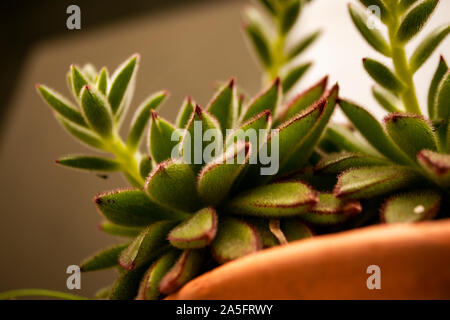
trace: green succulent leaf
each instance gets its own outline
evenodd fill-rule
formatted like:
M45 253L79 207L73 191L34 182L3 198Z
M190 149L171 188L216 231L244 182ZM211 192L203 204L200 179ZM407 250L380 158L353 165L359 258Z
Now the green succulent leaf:
M277 3L276 3L272 0L258 0L261 4L270 14L275 15L276 15L278 10Z
M159 284L159 289L161 293L166 294L170 294L176 291L180 288L186 283L198 275L201 270L203 263L205 259L205 254L203 250L185 250L180 256L173 266L166 274L161 280Z
M287 55L287 56L289 60L293 59L298 56L311 46L319 37L321 35L322 31L318 30L318 31L313 32L299 40L289 51Z
M110 172L114 171L118 171L122 169L121 163L113 159L101 157L93 156L73 155L75 156L69 156L63 157L55 161L58 164L68 167L78 169L94 171Z
M383 0L360 0L360 1L365 7L369 8L372 6L377 6L380 11L381 16L380 17L383 22L388 22L390 17L390 13L388 8ZM387 0L389 1L391 0Z
M111 107L112 113L115 115L119 113L120 109L123 104L125 96L130 85L133 75L136 73L139 57L138 55L133 55L130 59L126 61L120 66L117 69L112 76L111 85L108 92L108 100Z
M102 288L97 291L96 292L94 296L95 299L100 300L104 300L108 299L109 296L111 292L112 286L113 285L109 285L107 286Z
M435 29L426 37L422 41L417 47L411 56L409 64L412 72L416 72L430 56L439 45L446 37L450 32L450 25L445 25L439 27Z
M428 114L430 119L435 119L437 118L437 114L435 106L436 106L436 97L439 87L439 85L444 77L448 70L448 67L446 62L442 56L441 55L440 60L438 66L435 72L431 83L429 88L427 101L428 103Z
M141 280L146 271L148 267L147 265L144 265L135 269L122 272L118 279L114 283L111 288L108 299L113 300L131 300L136 298Z
M174 212L158 205L148 198L148 196L142 191L138 189L125 189L112 192L100 193L93 199L100 213L106 217L109 221L122 226L137 227L146 226L155 222L163 220L180 220L186 217L186 214Z
M101 251L88 258L80 264L80 268L82 272L95 271L110 268L118 265L118 260L120 253L128 247L131 243L125 243L108 248Z
M284 2L280 13L280 30L283 34L287 34L292 28L296 22L301 10L301 0L289 0Z
M443 119L448 121L450 117L450 71L447 71L440 82L436 96L436 114L437 118Z
M305 91L295 96L286 106L280 113L276 123L289 119L304 110L315 102L318 101L323 94L326 88L328 80L328 77L326 76L317 83Z
M279 245L280 243L278 239L276 238L272 232L269 227L269 221L271 221L267 219L251 218L246 218L246 221L252 225L255 229L258 235L261 240L263 248L267 248ZM291 220L293 219L288 219Z
M334 195L339 198L352 199L361 199L370 198L391 192L403 188L408 187L417 182L419 177L414 171L406 167L398 166L379 166L375 167L371 167L355 168L347 170L340 175L337 183L334 189Z
M381 86L376 85L372 87L372 92L373 96L380 105L388 112L398 112L402 111L401 101L393 94L389 91L381 87Z
M235 145L235 148L230 147L226 152L207 164L201 171L198 177L197 189L201 199L205 205L219 205L227 195L238 177L247 164L249 157L251 148L249 143L240 143Z
M406 42L412 38L421 30L430 17L440 0L425 0L421 1L409 11L405 16L401 22L396 34L397 41Z
M211 246L211 252L216 261L222 264L255 252L262 248L262 242L255 228L246 222L232 217L225 217L220 219L217 234Z
M95 81L98 76L98 73L95 67L95 66L90 63L87 63L82 67L82 71L86 76L87 79L92 82L96 82Z
M244 114L241 121L246 121L260 113L266 110L270 110L273 115L277 109L282 97L281 86L280 78L276 78L274 82L265 90L259 95L254 98L245 109Z
M80 142L85 144L88 146L98 149L103 149L104 145L100 137L96 134L90 130L84 127L74 124L73 122L67 121L62 117L55 113L55 117L62 127Z
M114 132L113 121L110 109L108 102L104 96L94 88L92 86L86 85L81 92L81 105L82 111L87 122L92 129L94 131L101 137L106 139L110 139L113 135Z
M104 221L98 225L98 228L102 231L108 234L116 236L133 238L139 234L142 230L142 228L136 227L129 227L118 225L108 221Z
M423 149L437 150L436 142L436 138L432 128L424 118L418 115L413 114L395 113L391 113L384 119L387 132L397 145L400 148L414 160L416 159L417 153Z
M358 30L367 42L376 50L382 54L386 56L390 56L391 52L390 46L380 31L376 28L370 29L367 24L367 21L369 21L369 16L366 10L357 5L353 4L349 4L348 8L353 22Z
M417 158L419 163L426 172L428 173L431 178L439 184L445 187L450 187L450 154L442 154L428 150L423 150L417 154Z
M188 96L184 101L180 110L177 117L176 124L178 128L185 128L189 122L190 118L194 111L196 105L192 98Z
M256 52L258 57L264 66L267 68L272 64L272 58L270 48L270 41L265 33L257 23L251 22L244 25L244 28Z
M83 127L87 127L86 122L82 115L76 107L64 97L52 89L44 85L37 85L36 87L41 96L46 103L57 113L67 121L69 121Z
M213 240L216 234L217 228L217 215L215 209L211 207L208 207L200 210L187 220L186 220L181 224L172 229L168 236L168 239L173 246L180 249L195 249L202 248L210 244Z
M251 136L253 132L260 132L260 130L267 130L271 127L272 119L270 110L265 110L252 118L235 130L227 137L226 144L227 148L239 142L247 142L253 143ZM258 150L258 144L254 145L250 145L253 151ZM258 137L255 138L258 139Z
M160 221L149 226L142 231L125 250L122 251L119 258L119 264L125 269L129 270L134 269L150 261L159 255L168 245L167 236L170 230L174 226L174 222Z
M128 137L127 142L127 146L133 150L137 149L141 140L146 126L149 120L151 115L151 111L154 110L160 106L168 96L168 91L160 91L153 94L144 101L137 109L131 122L131 128Z
M306 73L310 68L312 65L311 61L307 63L303 63L293 67L289 70L285 74L282 79L282 88L284 93L287 93Z
M148 177L152 170L153 166L151 156L143 156L139 162L139 172L142 178L145 179Z
M439 210L441 201L441 194L432 190L428 189L426 190L414 191L398 195L392 196L386 200L381 209L381 216L382 220L388 223L407 223L433 219Z
M171 158L172 156L172 150L176 147L179 142L181 138L181 133L169 122L159 116L155 110L151 110L151 117L150 132L149 141L150 153L152 157L156 163L160 163Z
M390 69L383 64L375 60L368 58L363 59L363 64L365 69L368 73L378 84L387 89L396 93L400 92L404 89L404 85Z
M368 112L363 108L346 100L340 100L339 104L344 113L358 130L369 142L374 147L381 153L393 160L403 164L408 164L411 162L402 151L398 149L394 143L385 132L381 124Z
M374 156L381 156L371 145L359 138L356 133L354 128L348 125L344 124L330 123L327 128L325 132L325 138L332 142L336 146L340 149L351 152L356 153L361 153Z
M313 233L311 229L299 218L295 219L282 219L280 222L281 231L282 231L287 241L291 242L308 238L312 237Z
M400 0L398 6L398 10L399 8L400 12L403 12L407 10L414 4L419 0Z
M108 94L107 93L108 83L108 72L106 68L103 68L100 72L98 78L96 82L97 90L104 95Z
M314 170L324 173L329 173L336 174L342 172L351 168L368 167L373 166L377 166L389 164L389 162L385 159L364 154L360 153L355 153L343 151L343 152L331 153L324 156L316 166Z
M138 294L137 299L142 300L157 300L161 296L161 292L159 290L159 284L168 271L172 268L180 254L178 250L171 250L159 258L154 262L146 272L143 277L141 281Z
M72 88L74 95L78 100L80 97L81 92L84 87L89 84L89 80L88 79L84 74L77 66L73 65L71 67L71 78Z
M145 189L149 197L157 203L168 208L182 211L191 212L198 210L201 203L196 190L197 178L190 165L180 162L171 160L159 164L146 181Z
M230 213L234 214L259 217L268 217L277 218L295 216L299 215L305 212L318 201L316 192L310 186L298 181L288 181L269 184L245 191L229 201L227 208Z
M347 201L337 198L331 193L319 193L319 201L307 212L301 216L301 219L309 223L316 225L328 225L341 224L362 211L362 208L360 202L355 200Z
M213 98L208 105L207 109L209 113L215 117L218 121L222 130L223 137L224 136L227 128L233 128L235 120L237 116L237 97L236 93L235 80L231 79L226 85L219 89L217 93Z

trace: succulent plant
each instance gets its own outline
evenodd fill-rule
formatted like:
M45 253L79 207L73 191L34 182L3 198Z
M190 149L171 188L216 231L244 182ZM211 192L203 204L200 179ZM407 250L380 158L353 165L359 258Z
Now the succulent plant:
M428 95L428 119L423 115L417 99L413 78L414 73L419 69L450 31L450 25L440 26L433 31L420 42L408 60L405 53L405 46L421 29L427 21L438 4L439 0L405 1L360 0L365 7L376 6L381 14L378 24L387 31L388 41L380 28L368 28L369 16L364 7L357 4L349 4L349 11L355 25L368 43L380 53L392 60L393 70L376 60L367 58L362 61L367 73L378 83L373 89L373 96L388 113L381 124L365 109L345 99L340 99L339 106L363 138L344 126L329 126L325 140L336 149L324 157L315 169L319 172L339 174L338 181L334 189L334 195L340 199L380 199L383 203L380 210L381 220L389 223L398 222L411 222L440 217L449 216L450 170L450 72L442 56L430 85Z

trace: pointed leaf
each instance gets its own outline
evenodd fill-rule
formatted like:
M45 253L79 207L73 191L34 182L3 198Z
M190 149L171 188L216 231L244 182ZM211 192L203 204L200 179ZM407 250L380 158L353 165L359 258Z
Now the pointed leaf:
M252 133L258 133L262 130L267 130L271 127L272 119L270 110L266 110L252 118L231 133L227 138L226 143L226 147L231 146L239 142L248 142L252 143L251 139ZM258 150L258 143L255 145L251 144L252 151Z
M284 93L288 92L306 73L312 65L312 63L308 62L309 63L304 63L293 67L285 74L282 80L282 88Z
M262 242L255 228L246 222L230 217L224 217L219 223L218 232L214 241L211 246L211 252L216 261L222 264L249 254L256 252L262 248Z
M439 27L435 29L426 37L422 41L417 47L411 56L409 64L412 72L416 72L431 55L434 51L450 32L450 25L445 25Z
M387 90L377 85L375 85L372 89L372 93L374 97L377 101L386 111L391 112L398 112L402 111L401 102L396 96Z
M152 170L153 166L152 160L150 156L143 156L140 161L139 164L139 172L141 176L143 179L147 179L147 178Z
M329 225L340 224L346 221L362 211L361 205L359 201L347 201L337 198L331 193L319 193L319 202L306 213L301 216L301 219L309 223L317 225Z
M74 94L77 99L79 99L82 90L89 82L87 78L80 69L76 66L75 65L71 65L71 77L72 89Z
M222 87L213 98L208 105L207 109L209 113L215 117L218 121L222 130L223 137L225 135L226 129L230 129L233 128L235 120L237 116L237 100L235 82L234 78L229 81L229 83Z
M258 0L261 4L262 6L266 8L267 11L271 14L275 16L277 13L277 4L272 1L274 0Z
M430 17L440 0L425 0L420 2L407 13L401 22L396 34L396 39L402 42L407 42L417 34L423 27Z
M103 68L100 72L98 77L96 85L97 85L97 90L104 95L106 95L108 86L108 72L106 68Z
M87 63L82 67L82 71L86 77L89 81L94 82L97 77L98 72L93 64Z
M121 252L128 247L130 243L125 243L108 248L101 251L88 258L80 264L80 268L82 272L95 271L110 268L118 265L118 259Z
M371 114L361 107L348 101L340 100L339 104L344 113L359 131L369 142L374 147L381 153L393 160L404 164L406 163L410 164L410 161L402 151L398 149L398 148L385 132L381 125Z
M150 149L150 153L152 157L156 163L160 163L172 157L172 152L179 142L181 135L172 124L167 121L159 116L155 111L151 110L151 118L149 142Z
M195 249L202 248L210 244L213 240L216 234L217 228L217 215L215 209L211 207L209 207L198 211L190 218L179 225L172 229L168 236L168 239L173 246L180 249Z
M427 101L428 103L428 114L430 119L436 119L437 114L435 106L437 92L438 92L439 85L444 77L448 70L448 67L446 62L442 56L441 55L439 64L435 72L431 83L429 88Z
M149 97L139 106L134 115L132 120L127 142L128 147L134 150L138 148L144 132L146 126L150 118L151 110L154 110L161 105L168 95L168 91L160 91L153 94Z
M438 90L436 97L436 117L442 119L447 119L447 122L450 117L450 71L447 71L441 81L439 85Z
M387 132L397 145L400 148L414 160L415 160L418 152L423 149L428 149L436 151L436 138L432 128L425 119L421 116L413 114L391 113L384 120Z
M201 204L196 189L196 176L189 165L171 160L159 164L146 181L145 189L149 197L154 201L168 208L190 212L198 210Z
M100 213L106 217L111 222L124 226L145 226L160 220L180 220L186 217L186 214L178 213L165 209L151 201L143 191L136 189L125 189L112 192L100 193L93 199Z
M194 111L196 105L192 98L188 96L184 101L182 106L178 114L176 124L178 129L179 128L185 128L189 122L190 118Z
M142 228L134 227L128 227L122 226L112 223L108 221L104 221L98 225L98 228L102 231L108 234L116 236L127 237L133 238L137 236L142 230Z
M114 283L110 291L108 299L113 300L132 300L137 296L140 282L145 272L148 269L148 265L144 265L139 268L127 271L122 272L120 276Z
M287 55L289 60L294 58L299 55L312 45L318 38L321 34L323 32L319 30L314 32L313 32L298 41L289 51Z
M262 29L258 24L250 22L251 23L244 24L244 28L255 50L258 57L263 65L267 68L272 64L272 58L270 50L270 42Z
M175 263L179 255L179 251L176 250L172 250L162 256L152 264L143 277L140 285L138 294L137 299L142 300L156 300L160 297L161 293L159 290L159 284L163 278L172 267Z
M93 132L89 129L80 126L73 123L74 122L67 121L62 117L55 113L55 117L59 123L63 126L63 128L67 131L80 142L81 142L91 147L98 149L103 149L104 147L103 143L99 136Z
M403 83L397 77L390 69L381 63L372 59L366 58L362 60L365 69L368 73L378 84L387 89L394 92L401 92L404 87Z
M235 214L262 217L287 217L299 215L305 212L318 201L316 192L306 185L298 181L292 181L288 182L282 182L265 185L243 192L229 202L227 207L229 212Z
M120 66L117 69L112 76L111 85L108 92L108 100L111 107L112 113L115 115L119 110L123 101L131 80L137 68L139 57L138 55L133 55L130 59L126 61Z
M124 268L128 270L134 269L148 262L158 256L161 252L164 249L168 246L167 235L172 227L174 226L174 222L161 221L153 224L143 230L124 251L121 252L119 259L119 264Z
M111 138L113 134L113 121L112 116L110 111L110 107L105 97L94 88L88 85L86 85L81 92L81 108L87 122L92 129L94 131L100 136L107 139Z
M436 182L445 187L450 187L450 154L441 154L428 150L422 150L417 156L418 161L422 167Z
M344 172L339 176L338 181L334 189L334 195L339 198L353 199L370 198L397 190L403 188L408 187L417 182L419 176L413 171L405 167L397 166L376 166L378 167L358 168L350 169Z
M101 157L91 156L79 156L76 155L72 156L67 156L54 161L58 164L72 168L86 170L107 172L118 171L122 169L121 163L113 159Z
M280 221L281 230L284 234L287 241L291 242L312 237L313 233L309 227L299 219L284 219Z
M357 135L357 133L353 127L344 124L330 123L325 133L325 137L335 145L341 149L351 152L362 153L369 155L376 156L380 156L380 154L370 145L365 141L361 140Z
M288 0L290 1L285 1L282 5L281 13L279 17L280 21L280 30L282 34L286 34L291 30L295 23L296 22L301 10L301 0Z
M353 153L344 151L344 152L331 153L324 156L316 166L314 170L324 173L330 173L335 174L340 173L351 168L377 166L386 164L390 164L388 160L359 153Z
M51 89L46 86L38 84L36 87L41 96L46 103L61 116L65 119L83 127L87 127L86 121L84 119L82 115L75 106L60 94Z
M398 5L398 9L402 12L406 11L407 10L414 4L419 0L400 0Z
M205 257L203 250L185 250L181 255L172 267L161 280L159 284L159 289L161 293L166 294L170 294L178 290L186 283L198 275L202 268Z
M273 113L278 109L278 105L281 100L282 93L281 92L281 85L280 80L278 77L268 88L259 95L253 99L245 109L243 117L241 121L246 121L265 110L269 110Z
M267 248L279 245L280 243L278 239L276 238L272 232L269 227L269 222L270 220L263 218L264 219L254 218L246 218L245 222L246 221L252 225L255 229L261 241L263 248Z
M210 205L214 206L220 204L227 196L235 181L244 168L248 161L250 153L250 143L239 143L234 148L230 147L225 153L206 165L201 171L198 178L197 188L201 199L205 205Z
M441 197L440 194L432 190L423 190L419 191L415 191L393 196L386 200L381 209L381 220L388 223L404 223L417 222L419 221L433 219L439 210L441 201Z
M368 43L370 45L376 50L382 54L386 56L390 56L391 52L390 46L380 31L376 28L369 29L367 22L369 21L369 17L368 13L364 9L357 5L353 4L349 4L348 8L353 22L358 30Z

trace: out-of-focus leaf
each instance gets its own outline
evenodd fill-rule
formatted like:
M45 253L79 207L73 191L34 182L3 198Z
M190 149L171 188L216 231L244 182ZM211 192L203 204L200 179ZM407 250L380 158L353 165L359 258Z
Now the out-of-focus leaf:
M139 285L142 278L145 272L148 268L147 264L135 269L122 272L118 279L116 280L111 288L108 299L113 300L130 300L135 299L138 293Z
M289 51L287 55L288 59L292 59L299 55L312 45L318 38L321 35L322 31L318 30L300 39Z
M374 147L381 153L393 160L404 164L408 164L411 162L404 153L400 150L398 148L385 132L380 123L368 112L363 108L346 100L340 100L339 104L344 113L359 131L371 144Z
M79 99L82 90L89 82L87 78L80 69L76 66L75 65L71 65L71 77L72 89L74 94L77 99Z
M244 28L260 60L265 67L269 67L272 63L272 58L270 50L270 41L267 37L264 32L258 24L249 22L251 23L244 24Z
M412 5L418 1L419 0L400 0L398 5L398 9L402 12L403 12L409 9Z
M351 168L366 167L383 165L389 163L389 161L385 159L364 154L358 153L354 153L343 151L344 152L331 153L324 156L316 166L314 170L324 173L331 173L336 174L342 172Z
M396 96L387 90L377 85L375 85L372 89L372 93L374 97L377 101L386 111L391 112L398 112L402 111L401 102Z
M287 241L291 242L308 238L313 236L311 229L303 222L299 219L284 219L280 221L281 229L285 236Z
M154 110L161 105L161 103L168 97L168 92L164 90L153 94L144 101L138 108L135 113L131 122L131 128L128 136L127 143L128 147L132 149L137 149L141 140L146 126L150 118L151 110Z
M88 258L80 264L80 268L82 272L95 271L110 268L118 265L118 259L121 252L129 246L129 243L125 243L108 248L101 251Z
M235 148L230 147L225 153L207 164L201 171L198 177L197 189L201 199L205 205L219 205L228 194L235 181L244 168L248 161L251 147L249 143L240 143L235 145Z
M448 67L446 62L443 57L441 55L440 60L438 66L435 72L431 83L429 88L427 101L428 103L428 114L430 119L436 119L436 112L435 108L436 96L438 91L439 85L444 77L448 70Z
M261 4L261 5L265 7L266 9L270 14L275 15L277 14L277 4L272 0L258 0Z
M104 95L106 95L108 86L108 72L106 68L103 68L100 72L96 83L97 87L97 90Z
M148 176L152 170L153 166L152 160L150 156L143 156L140 161L139 164L139 172L141 176L143 179L147 179Z
M434 180L441 185L445 187L450 187L450 154L442 154L428 150L423 150L417 154L417 158L419 162L422 167L430 176Z
M166 220L180 220L186 217L186 214L178 213L166 209L152 202L143 191L136 189L125 189L112 192L100 193L93 199L100 213L106 217L110 221L118 225L134 227L146 226L157 221Z
M121 170L122 166L121 163L113 159L101 157L93 156L82 156L75 155L73 156L68 156L60 158L54 162L58 164L69 167L77 169L106 172L117 171Z
M211 245L211 252L217 262L222 264L227 262L255 252L262 248L262 242L255 228L249 224L241 220L230 217L225 217L220 219L219 224L218 231L214 241Z
M404 85L390 69L383 64L373 59L366 58L362 60L365 69L368 73L378 84L387 89L394 92L400 92L404 89Z
M172 152L178 144L181 137L181 133L170 123L164 119L159 116L154 110L151 110L151 117L150 132L149 141L150 153L152 157L156 163L160 163L166 160L171 158Z
M288 0L283 3L281 7L280 20L280 30L283 34L287 34L292 28L297 20L301 10L301 0Z
M305 184L298 181L289 181L285 182L274 183L262 186L243 192L233 199L228 202L227 208L229 212L234 214L261 217L271 217L275 218L295 216L305 212L318 201L317 194L312 188Z
M314 205L310 210L301 216L301 219L312 224L321 225L328 225L339 224L360 213L362 209L360 202L352 200L351 201L347 201L337 198L331 193L319 193L319 202Z
M185 128L189 122L190 118L194 111L195 107L195 103L189 95L184 101L180 110L178 114L176 124L178 128Z
M252 118L231 133L227 138L226 143L226 147L231 146L239 142L248 142L252 143L250 138L253 132L259 134L260 130L267 130L271 127L272 119L270 110L266 110ZM258 149L258 142L256 145L252 145L253 152ZM258 139L258 135L256 138Z
M161 293L159 290L159 284L162 279L172 267L175 263L179 255L179 250L172 250L162 256L154 262L146 272L141 281L138 294L137 299L142 300L156 300L160 297Z
M381 210L381 219L388 223L402 223L415 222L434 218L439 210L441 201L441 195L433 190L427 189L428 190L415 191L393 196L386 200Z
M260 113L266 110L270 110L273 114L277 109L282 97L281 87L281 83L278 77L269 87L260 94L253 99L244 109L244 114L241 121L246 121Z
M412 72L417 71L430 56L439 45L446 37L450 32L450 25L446 25L438 27L434 30L424 39L422 41L417 47L411 56L409 64Z
M84 127L77 125L72 122L66 120L62 117L55 113L56 120L63 126L63 128L67 131L74 137L79 141L91 147L99 149L103 149L104 146L102 141L99 136L90 130Z
M94 131L103 138L108 139L112 138L113 134L113 121L110 109L108 102L104 96L94 88L92 86L86 85L81 92L81 105L82 111L87 122L92 129Z
M130 227L122 226L112 223L108 221L104 221L98 225L98 228L102 231L111 235L117 236L134 238L136 236L142 231L142 228L134 227Z
M282 88L284 93L288 92L306 73L312 65L312 64L313 63L309 62L307 63L303 63L299 65L292 67L284 76L282 80Z
M390 136L395 142L399 148L409 155L411 159L415 160L418 152L423 149L436 150L436 138L432 128L423 117L414 114L392 113L384 118L386 129Z
M227 131L225 130L233 128L235 120L237 116L237 97L236 92L235 81L233 77L226 85L219 89L217 93L213 98L208 105L207 109L209 113L213 115L218 121L222 130L223 137Z
M193 212L199 209L201 203L196 190L196 183L197 179L195 174L189 165L184 163L171 160L159 164L146 181L145 189L149 197L154 201L165 207L188 212Z
M339 176L338 181L333 191L335 196L339 198L352 199L359 199L370 198L391 192L402 188L409 187L415 183L416 183L419 177L416 172L406 167L396 166L376 166L378 167L358 168L350 169L344 172Z
M447 71L440 82L436 96L436 117L441 119L448 120L450 117L450 71Z
M333 144L342 149L346 151L358 153L363 153L368 155L377 156L381 156L371 145L359 138L356 133L354 128L344 124L330 123L327 128L325 134L326 139L330 140Z
M412 38L421 30L430 17L440 0L422 0L408 12L405 16L401 22L396 34L397 41L406 42Z
M139 57L138 55L134 55L120 66L117 69L114 73L111 78L111 85L108 91L108 100L110 104L112 112L115 116L118 113L130 84L131 80L137 69Z
M64 97L58 93L51 89L46 86L37 84L36 87L38 91L46 103L62 117L67 121L70 121L78 125L83 127L87 127L86 122L82 115L76 107Z
M170 230L174 226L174 222L161 221L153 224L143 230L126 249L121 252L119 259L119 264L124 268L128 270L134 269L150 261L159 255L167 246L169 244L166 238Z
M167 238L174 247L182 249L193 249L202 248L210 244L213 240L217 231L217 215L215 209L211 207L209 207L198 211L186 221L172 229Z
M376 50L382 54L386 56L390 56L391 52L390 46L380 31L376 28L369 29L367 22L369 21L369 16L366 10L357 5L350 3L348 7L352 19L354 23L358 30L368 43L370 45Z

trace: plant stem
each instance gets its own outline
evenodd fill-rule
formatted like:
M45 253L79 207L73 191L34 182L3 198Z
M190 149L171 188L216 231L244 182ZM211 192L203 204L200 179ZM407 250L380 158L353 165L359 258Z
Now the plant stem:
M272 81L280 75L280 71L286 60L284 52L285 48L286 36L279 31L275 40L273 43L272 48L273 63L271 67L267 71L265 77L265 86Z
M394 5L392 8L392 17L390 23L388 23L389 39L391 47L391 52L394 68L397 75L403 82L406 87L401 94L401 98L403 102L406 111L412 113L421 114L420 106L419 105L413 79L413 73L411 70L406 56L405 45L396 40L396 33L399 23L399 19L397 11Z
M51 290L39 289L21 289L17 290L13 290L0 293L0 300L4 300L13 299L19 297L26 297L37 296L55 298L69 300L88 300L88 298L76 295Z

